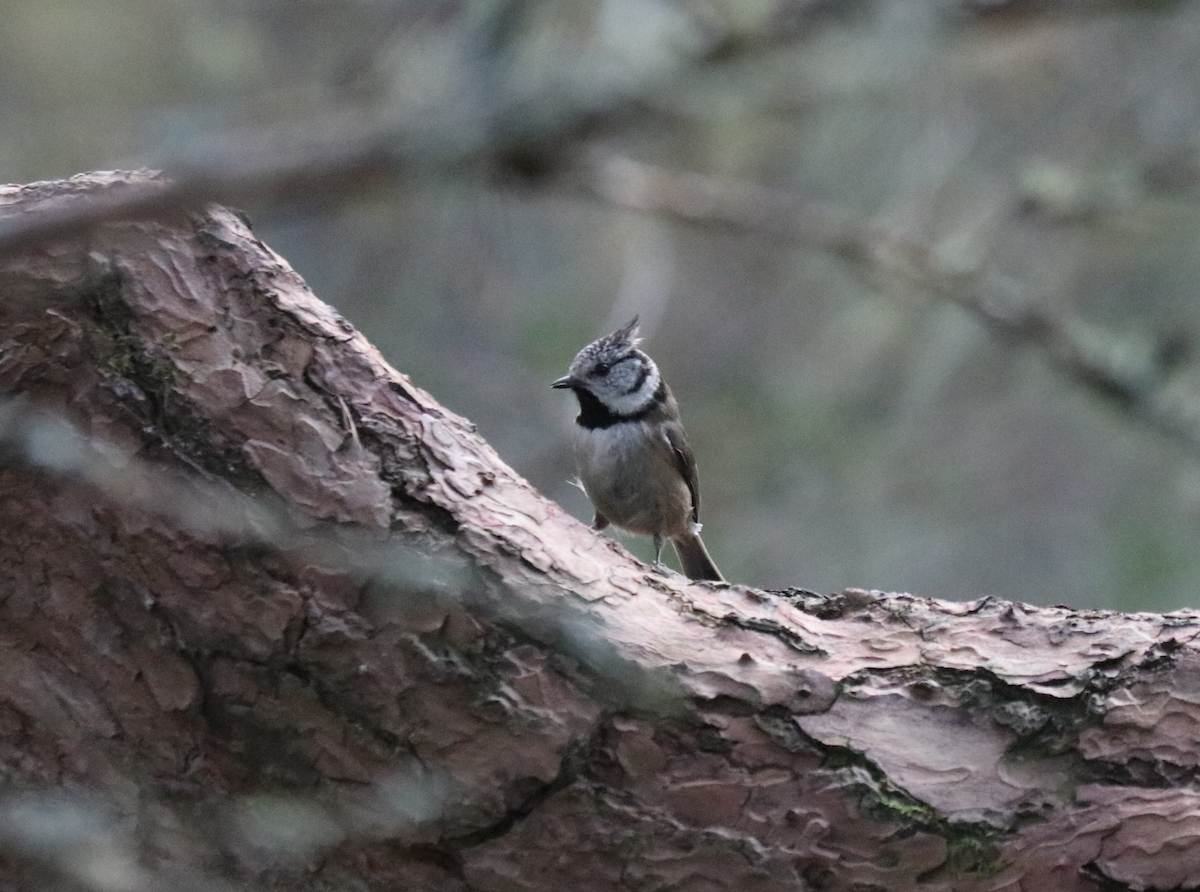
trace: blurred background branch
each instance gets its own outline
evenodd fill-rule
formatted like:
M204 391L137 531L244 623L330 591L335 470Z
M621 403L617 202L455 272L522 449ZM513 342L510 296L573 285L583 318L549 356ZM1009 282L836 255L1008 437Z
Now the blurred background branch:
M1033 294L1028 284L1007 277L988 278L983 268L986 246L973 246L969 256L939 256L935 248L867 220L856 220L850 212L759 185L669 170L620 157L597 157L591 180L597 194L623 208L669 216L701 225L748 230L804 246L827 249L847 262L851 269L884 294L911 290L964 308L998 336L1038 350L1055 367L1100 398L1114 402L1135 420L1174 437L1200 456L1200 369L1194 368L1191 342L1176 333L1118 332L1106 330L1054 308L1045 296Z
M0 257L78 234L109 220L152 217L212 202L269 207L317 201L343 201L379 188L382 176L402 182L420 177L448 177L469 172L545 173L570 158L569 145L595 129L617 124L658 92L685 80L703 65L751 55L795 39L808 19L805 14L781 15L774 27L753 36L702 25L668 63L614 67L614 59L603 53L586 54L542 77L532 76L520 49L540 4L526 0L503 0L464 7L453 60L440 60L450 74L431 99L415 103L362 103L356 111L332 111L286 126L197 135L167 154L153 154L143 162L171 174L159 188L131 188L69 208L57 205L52 212L28 213L0 222Z

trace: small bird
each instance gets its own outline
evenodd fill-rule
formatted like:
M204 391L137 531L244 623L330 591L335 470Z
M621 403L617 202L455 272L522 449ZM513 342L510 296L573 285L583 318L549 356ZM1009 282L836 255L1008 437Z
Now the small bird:
M553 388L574 390L580 405L575 434L575 457L580 481L595 509L594 529L601 530L611 524L634 533L653 536L656 566L660 566L664 536L672 541L686 575L692 579L725 581L700 538L699 508L700 496L695 460L681 423L678 404L653 360L639 348L638 317L624 327L584 347L571 362L567 375L552 382Z

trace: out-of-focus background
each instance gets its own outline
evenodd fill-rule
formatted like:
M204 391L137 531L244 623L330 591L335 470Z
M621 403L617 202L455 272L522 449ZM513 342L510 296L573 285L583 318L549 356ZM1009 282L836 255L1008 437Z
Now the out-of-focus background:
M485 164L435 166L315 200L247 201L255 230L419 384L472 421L512 466L579 518L591 517L585 497L569 484L572 398L548 387L583 344L640 313L649 349L679 397L701 471L706 542L729 578L758 586L875 587L949 598L996 597L1128 610L1166 610L1200 602L1200 451L1185 422L1197 418L1194 337L1200 318L1200 4L1185 2L653 0L5 0L0 3L0 180L19 183L101 168L212 157L213 136L327 121L336 114L398 123L419 136L422 119L454 120L466 142L497 108L539 136ZM715 183L820 206L882 252L895 240L921 248L915 275L906 263L746 226L718 225L722 202L684 176L665 214L631 208L647 175L703 174ZM1132 385L1116 389L1062 354L1064 341ZM1015 307L1051 324L987 325L989 312L1009 319Z

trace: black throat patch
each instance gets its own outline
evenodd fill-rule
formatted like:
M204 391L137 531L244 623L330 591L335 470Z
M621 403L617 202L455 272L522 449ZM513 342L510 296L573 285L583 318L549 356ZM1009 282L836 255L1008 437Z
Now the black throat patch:
M623 422L635 422L644 418L660 406L666 400L666 387L665 382L660 381L659 386L644 408L629 414L618 414L613 412L588 390L581 388L575 390L581 410L576 419L576 423L588 430L605 429Z

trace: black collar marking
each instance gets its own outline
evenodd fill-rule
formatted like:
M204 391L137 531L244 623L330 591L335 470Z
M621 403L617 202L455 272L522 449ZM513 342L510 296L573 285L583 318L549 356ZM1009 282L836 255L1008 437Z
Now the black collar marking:
M631 414L619 415L607 408L596 396L586 389L578 388L575 391L579 401L581 410L575 421L588 430L605 429L623 422L634 422L643 419L662 404L666 398L666 384L660 380L659 385L651 399L645 407Z

